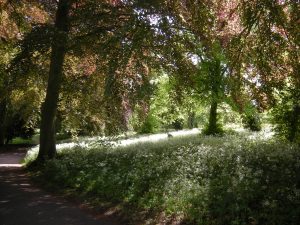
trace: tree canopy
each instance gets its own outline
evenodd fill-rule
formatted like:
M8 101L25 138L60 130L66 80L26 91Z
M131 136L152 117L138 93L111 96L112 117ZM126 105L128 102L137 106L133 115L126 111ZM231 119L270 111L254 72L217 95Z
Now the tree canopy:
M240 113L244 113L249 122L261 111L273 108L278 131L282 131L290 141L295 141L299 135L300 118L299 113L299 90L300 85L299 72L299 2L290 0L276 1L272 0L254 1L235 0L231 1L199 1L157 0L153 1L133 0L118 0L96 1L92 0L26 1L2 0L0 4L1 16L0 35L1 41L0 76L0 144L4 142L9 124L9 115L17 115L25 127L34 127L40 123L40 148L38 160L43 161L56 155L55 138L57 131L62 128L71 133L105 133L109 135L128 130L130 121L138 110L140 120L145 121L149 115L162 115L163 111L154 113L150 106L157 108L159 104L165 104L166 121L173 122L179 118L175 111L184 106L179 99L189 92L194 98L183 98L185 102L191 102L189 106L199 104L192 100L196 97L210 106L209 120L206 128L207 134L216 134L222 132L217 110L224 101ZM157 74L166 74L172 84L169 89L155 90ZM286 114L281 113L277 103L288 104ZM190 118L194 117L194 109L185 105ZM173 109L173 115L166 107L175 98L178 104L170 104ZM150 100L154 96L163 99L168 102Z

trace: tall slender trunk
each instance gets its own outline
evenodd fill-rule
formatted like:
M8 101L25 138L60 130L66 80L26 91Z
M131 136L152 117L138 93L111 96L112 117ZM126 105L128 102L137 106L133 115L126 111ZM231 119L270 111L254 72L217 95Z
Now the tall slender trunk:
M195 112L194 111L190 111L188 114L188 128L191 129L195 127L196 126L195 121Z
M206 133L209 135L212 135L217 134L223 132L218 128L217 113L218 102L220 102L220 98L222 98L222 95L220 95L221 89L222 77L221 64L220 60L214 60L216 61L212 64L211 65L210 71L211 81L211 101L209 118L209 122Z
M5 143L6 129L5 122L7 106L6 105L6 101L5 99L0 102L0 146L4 145Z
M217 122L217 109L218 103L216 101L212 101L210 106L209 123L208 128L209 134L214 134L218 133Z
M297 136L296 136L299 131L298 130L299 125L300 121L300 106L296 104L295 104L293 108L292 115L290 123L290 129L288 139L289 141L294 142Z
M55 24L56 31L53 42L51 48L51 60L49 72L48 83L45 101L42 106L41 113L40 141L40 147L38 156L37 161L43 161L49 158L53 158L56 154L55 137L55 124L57 107L62 79L63 73L63 66L66 50L67 41L69 28L68 19L69 12L70 8L70 0L60 0L58 3L58 8L56 13L56 17Z
M117 108L117 104L120 100L115 88L116 79L115 75L116 71L116 67L112 65L111 65L105 79L105 88L104 92L105 104L105 112L106 116L105 127L105 134L109 136L114 134L117 133L116 128L116 124L119 119L119 111Z

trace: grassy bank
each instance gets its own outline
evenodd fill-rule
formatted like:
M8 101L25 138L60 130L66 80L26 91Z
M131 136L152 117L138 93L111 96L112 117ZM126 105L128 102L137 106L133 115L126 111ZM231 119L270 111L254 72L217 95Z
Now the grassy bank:
M68 190L80 195L97 199L101 202L110 202L122 205L120 210L133 209L137 216L143 213L159 216L148 223L157 224L160 219L162 224L168 221L180 221L192 224L275 224L281 225L290 224L298 224L300 220L300 147L269 140L265 141L259 138L248 138L243 135L231 135L223 137L201 137L197 135L183 138L173 138L155 143L144 143L125 147L111 148L89 148L77 147L62 151L57 159L49 161L38 173L39 178L54 186L64 190Z

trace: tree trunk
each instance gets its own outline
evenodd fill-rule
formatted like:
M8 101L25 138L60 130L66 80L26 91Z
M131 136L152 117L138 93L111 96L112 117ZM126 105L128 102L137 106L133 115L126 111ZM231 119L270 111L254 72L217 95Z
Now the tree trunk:
M193 112L189 112L188 115L188 128L191 129L195 128L196 127L195 124L195 112L191 111Z
M300 106L296 104L295 104L293 108L292 115L290 123L290 128L289 135L288 137L289 141L294 142L296 139L298 131L300 116Z
M219 60L216 60L211 66L210 70L211 82L211 101L209 119L209 123L206 132L206 134L211 135L213 135L221 133L221 131L218 127L217 114L218 101L219 102L222 95L220 95L222 79L221 65Z
M5 143L5 138L6 128L5 124L6 112L7 107L6 106L6 101L4 100L3 99L0 103L0 146L4 145Z
M68 20L68 16L70 7L70 0L60 0L58 3L58 8L56 14L55 26L56 30L52 46L51 59L46 96L45 100L42 106L41 113L40 141L40 147L38 156L37 161L43 161L54 157L56 153L55 128L56 113L63 73L63 66L66 50L67 41L69 28Z
M115 78L116 69L114 65L111 65L107 74L105 78L105 88L104 92L105 106L105 119L106 117L105 124L105 135L110 136L117 133L116 124L118 120L119 122L119 111L117 108L118 102L120 102L119 96L115 89L116 77Z
M208 134L216 134L220 131L218 131L217 122L217 107L218 105L216 101L212 101L211 104L210 108L209 121L208 127L207 131L208 129Z

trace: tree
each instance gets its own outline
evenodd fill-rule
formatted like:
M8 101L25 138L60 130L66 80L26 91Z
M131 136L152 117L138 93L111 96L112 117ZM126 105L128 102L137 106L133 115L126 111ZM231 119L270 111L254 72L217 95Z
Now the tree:
M225 91L227 86L226 85L226 75L227 70L225 58L220 47L217 44L211 52L210 57L202 56L202 60L199 64L199 71L196 77L196 89L201 96L209 99L208 102L210 106L209 116L209 120L203 132L208 135L213 135L222 133L222 127L218 121L218 117L217 110L219 104L225 101L226 97Z
M72 3L70 0L60 0L58 3L55 20L55 26L54 24L55 31L54 38L51 47L51 61L49 71L48 83L45 100L42 106L41 115L40 143L40 147L37 161L44 161L46 157L50 158L54 157L56 153L55 140L55 120L59 94L62 80L63 72L63 65L65 56L67 49L68 33L70 29L69 24L69 15Z
M4 144L5 140L12 138L14 135L19 134L15 129L21 130L25 127L32 129L33 128L37 119L28 114L29 111L35 111L40 99L41 98L37 97L40 93L36 88L37 82L34 82L34 78L31 79L27 76L18 76L17 73L10 73L15 55L17 54L19 50L17 44L23 34L29 31L37 23L45 23L46 17L42 10L38 6L38 4L24 4L20 1L2 1L0 4L0 52L1 56L0 61L0 145ZM25 66L21 68L23 71L31 69L32 72L35 67ZM28 97L31 98L34 96L34 101L28 102ZM20 121L18 123L14 120Z
M249 70L249 76L256 79L257 98L262 105L269 108L274 107L278 109L274 111L276 130L283 134L289 133L285 136L291 141L296 141L299 135L298 130L300 126L299 117L299 94L297 94L300 87L300 76L299 31L299 16L300 10L298 1L280 1L264 0L262 1L253 1L250 3L246 1L241 1L240 12L245 32L241 34L241 45L244 49L244 53L239 58L243 63L243 67ZM279 110L281 104L285 105L285 110Z
M225 1L185 1L184 6L177 11L181 17L180 21L190 34L190 41L192 48L189 48L190 51L198 61L198 71L192 79L196 81L192 83L193 87L202 97L207 98L210 105L209 121L205 133L210 134L215 134L222 133L221 127L218 123L218 112L217 114L218 105L223 102L229 97L228 93L230 92L228 82L228 80L234 67L234 63L229 59L227 49L232 40L239 34L240 28L238 23L237 6L237 1L223 2Z
M44 53L51 52L49 63L49 73L45 100L42 106L41 115L41 124L40 149L37 161L42 161L54 157L56 152L55 145L55 124L56 114L62 83L66 72L65 70L68 56L80 57L83 55L96 55L96 71L103 70L106 77L106 96L111 96L111 92L112 88L116 83L118 88L126 85L124 73L125 67L135 72L126 74L136 74L136 77L146 78L147 68L158 65L158 55L166 55L170 52L165 51L166 47L171 41L165 42L172 33L173 28L169 25L174 24L167 10L168 4L163 1L157 1L152 4L141 1L86 1L86 2L67 0L61 0L56 3L41 2L40 3L48 14L49 18L47 24L36 25L30 32L26 34L20 45L20 52L15 60L24 64L27 58L34 55ZM153 18L158 18L158 22L153 24ZM133 81L139 83L140 78ZM127 98L123 91L122 97ZM131 63L133 58L137 63ZM138 88L143 85L137 85ZM116 104L121 103L118 100ZM56 15L54 19L52 15Z

